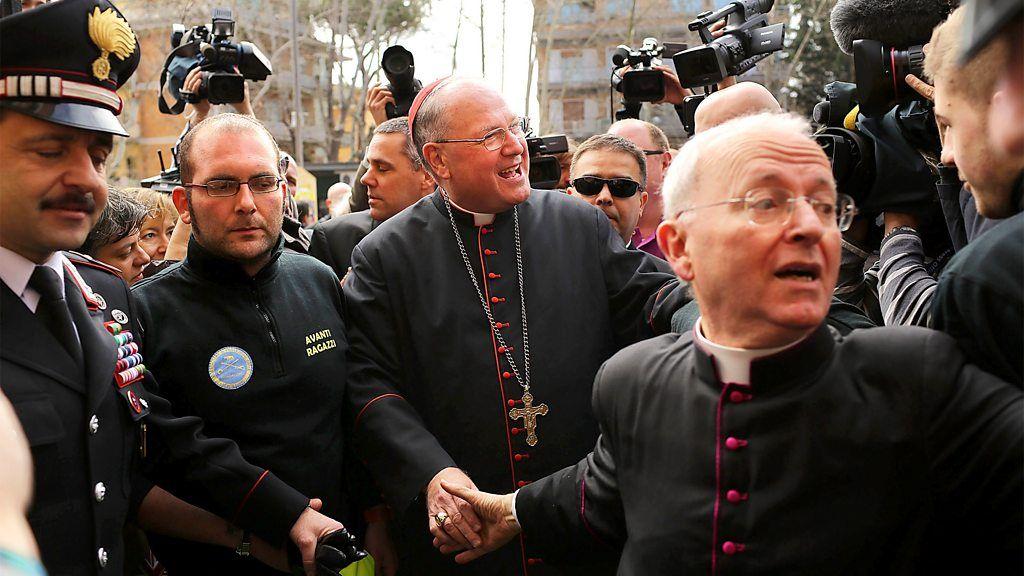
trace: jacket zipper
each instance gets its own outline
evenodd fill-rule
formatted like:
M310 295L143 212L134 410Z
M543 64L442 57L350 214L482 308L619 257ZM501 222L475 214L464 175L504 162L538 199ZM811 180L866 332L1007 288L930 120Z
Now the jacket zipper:
M283 374L283 363L280 343L275 324L268 310L262 305L260 292L258 286L254 286L252 290L254 298L256 310L265 323L265 327L269 336L275 364L275 375L279 376Z

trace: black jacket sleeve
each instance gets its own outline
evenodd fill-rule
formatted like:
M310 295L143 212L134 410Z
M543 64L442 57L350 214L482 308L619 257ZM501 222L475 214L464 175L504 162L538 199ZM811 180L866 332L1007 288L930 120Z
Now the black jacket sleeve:
M402 395L398 385L402 380L400 353L396 346L399 340L383 272L372 254L366 254L358 246L353 253L353 268L344 285L344 295L350 342L348 361L349 377L346 392L346 410L352 423L352 442L358 455L379 483L385 499L398 515L402 514L434 476L442 469L456 466L453 459L430 432L415 409Z
M619 553L626 539L625 516L616 474L614 440L608 413L602 409L602 396L608 395L603 379L605 371L603 367L596 377L593 395L593 408L596 417L601 424L601 433L592 452L578 463L519 489L515 500L516 514L525 535L542 547L546 559L558 560L573 560L577 557Z
M671 332L671 315L691 300L686 284L672 274L663 271L663 265L658 258L645 252L626 248L621 239L614 231L602 212L595 210L594 215L606 289L608 291L616 342L622 347L653 336Z

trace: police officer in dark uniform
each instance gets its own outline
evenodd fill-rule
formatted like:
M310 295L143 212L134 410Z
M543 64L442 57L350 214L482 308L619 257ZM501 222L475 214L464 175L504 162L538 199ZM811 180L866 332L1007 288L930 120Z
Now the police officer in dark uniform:
M0 19L0 347L0 386L11 402L28 438L34 462L34 501L28 515L46 569L52 574L116 574L122 571L121 531L126 519L144 505L153 485L140 475L140 460L155 451L174 466L161 467L160 483L186 485L204 496L212 511L277 545L289 538L301 548L309 572L317 538L341 525L307 507L310 500L267 471L245 462L233 441L203 437L201 419L173 417L169 403L146 389L155 385L142 357L127 285L108 267L62 251L80 246L106 204L105 162L115 135L128 136L116 117L123 105L116 91L132 75L139 61L139 44L123 15L107 0L64 0Z

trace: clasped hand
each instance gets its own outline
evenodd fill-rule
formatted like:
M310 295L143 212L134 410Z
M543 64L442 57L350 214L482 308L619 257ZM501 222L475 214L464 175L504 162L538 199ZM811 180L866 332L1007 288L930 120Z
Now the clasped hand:
M430 506L431 501L428 487L428 510L435 547L445 554L458 553L455 558L456 562L465 564L499 548L520 533L521 529L512 512L514 494L496 495L479 491L468 477L456 470L454 481L440 476L450 469L445 469L430 483L433 487L436 482L437 501L450 499L458 508L460 524L456 524L453 517L444 523L444 530L439 526ZM468 535L464 533L465 528L471 530Z

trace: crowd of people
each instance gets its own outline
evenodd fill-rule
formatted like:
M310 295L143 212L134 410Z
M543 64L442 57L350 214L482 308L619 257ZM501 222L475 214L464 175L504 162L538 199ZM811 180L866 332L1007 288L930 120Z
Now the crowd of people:
M562 186L538 191L529 182L528 119L518 116L495 87L481 80L447 76L420 89L407 116L388 118L389 91L379 85L367 93L366 110L376 123L354 185L335 183L327 194L329 213L317 223L296 203L297 165L255 115L248 98L219 115L201 98L192 103L174 155L181 179L171 192L108 186L105 165L115 139L125 137L118 91L135 72L141 53L128 19L108 0L3 1L0 26L0 564L3 575L332 573L384 575L707 574L1024 574L1024 8L1018 0L972 0L941 15L925 49L924 76L903 79L933 111L941 155L914 155L906 177L881 172L871 194L838 189L832 163L804 116L784 109L764 86L728 78L696 108L693 135L677 150L653 123L625 118L561 155ZM687 94L673 71L663 67L667 101L679 105ZM200 92L198 68L182 84L185 92Z

